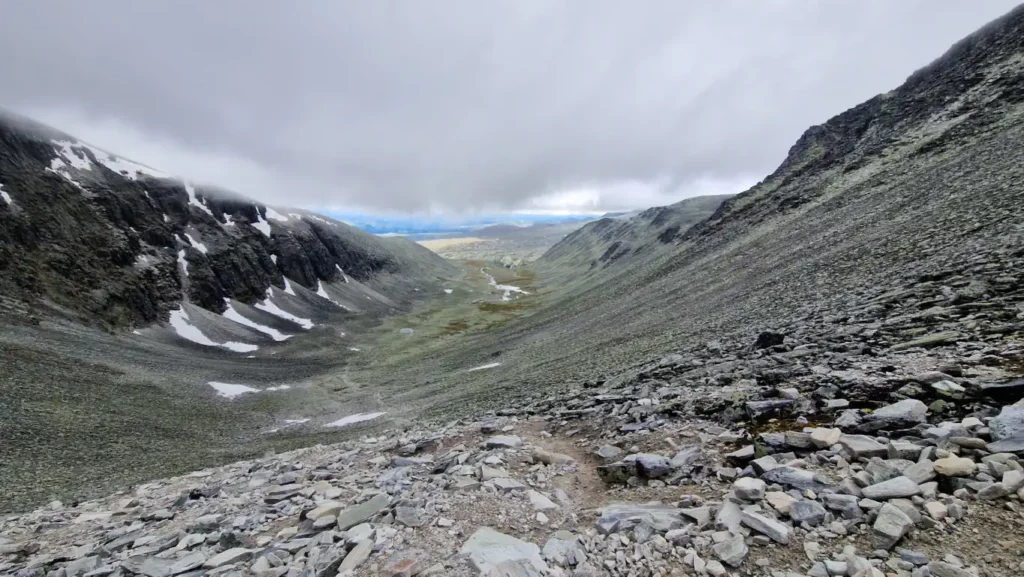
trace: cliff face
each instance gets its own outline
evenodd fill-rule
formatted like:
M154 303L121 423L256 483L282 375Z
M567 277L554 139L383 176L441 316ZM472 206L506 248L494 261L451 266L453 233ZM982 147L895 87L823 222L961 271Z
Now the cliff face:
M166 318L182 299L219 313L227 297L250 303L262 297L271 285L284 289L285 277L316 292L319 281L342 281L347 277L368 283L379 275L431 271L443 274L450 266L434 254L411 243L388 242L337 221L302 210L269 207L225 191L193 185L106 152L44 126L10 114L0 115L0 183L5 197L0 202L0 305L7 310L40 307L110 326L142 325Z

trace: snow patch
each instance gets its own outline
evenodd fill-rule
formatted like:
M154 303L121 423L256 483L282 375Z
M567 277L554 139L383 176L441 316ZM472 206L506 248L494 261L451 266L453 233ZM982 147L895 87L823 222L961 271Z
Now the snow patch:
M284 422L285 424L290 425L302 424L310 421L310 419L308 418L304 418L302 419L285 419Z
M170 221L170 220L169 216L165 213L164 215L163 213L163 220L165 223Z
M501 362L495 362L471 368L465 372L472 372L481 370L485 370L501 366Z
M293 289L292 288L289 281L286 277L283 277L285 287L284 290L285 293L293 296L297 296Z
M301 220L301 219L303 215L296 213L288 213L288 217L289 216L296 219Z
M342 308L349 311L348 307L347 307L339 303L331 298L326 291L321 281L318 280L318 288L316 294L321 297Z
M269 238L271 235L271 229L269 223L263 217L259 212L257 207L257 222L251 225Z
M270 257L272 261L276 266L278 259L277 255L270 255Z
M336 226L336 223L330 221L320 217L313 215L307 215L307 218L318 221L324 224L326 224L332 226Z
M227 308L223 314L224 317L237 323L251 328L260 332L268 335L276 341L285 341L294 335L286 335L273 328L261 325L245 317L233 308L229 298L225 298Z
M280 222L288 222L290 218L277 212L268 206L269 207L265 207L266 216L268 219L272 219L276 220Z
M347 416L332 422L325 425L325 427L342 427L361 422L372 420L386 414L386 412L375 412L373 413L361 413Z
M500 291L503 291L502 301L509 301L511 298L511 293L515 292L525 295L531 294L515 286L498 284L497 283L493 276L487 273L486 269L482 268L481 273L488 277L489 285Z
M449 295L453 293L453 289L444 289L444 292Z
M258 389L244 385L211 381L207 384L214 388L220 397L233 398L246 393L252 393L259 392L259 389Z
M350 347L349 350L353 352L359 352L362 350L356 347Z
M194 239L190 234L186 232L185 236L191 245L202 253L207 255L208 251L206 245Z
M254 307L279 317L299 324L303 329L308 330L312 328L314 324L311 320L302 318L287 312L280 308L271 300L273 296L273 287L267 290L267 298L261 302L256 303Z
M187 340L206 346L221 347L238 352L249 352L257 350L258 346L244 343L232 342L228 342L221 344L214 342L205 335L196 327L190 324L187 312L182 308L171 312L169 321L172 327L178 335Z
M13 205L13 201L7 192L3 190L3 186L4 185L0 184L0 197L9 205Z
M185 257L186 251L184 250L178 250L178 261L182 268L183 273L187 277L189 276L188 269L188 262Z
M340 265L336 264L336 268L338 271L342 276L345 283L349 283L349 280L347 276L344 272Z
M234 222L229 214L225 212L224 214L223 212L223 217L225 221L224 226L234 226Z
M205 203L200 202L197 196L193 185L189 182L185 180L184 186L189 198L189 204L195 206L209 215L213 218L213 213Z

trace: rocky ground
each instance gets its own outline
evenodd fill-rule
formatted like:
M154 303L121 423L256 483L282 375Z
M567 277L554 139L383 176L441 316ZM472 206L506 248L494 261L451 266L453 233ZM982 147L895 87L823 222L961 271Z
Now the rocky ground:
M590 381L477 418L412 427L334 445L312 447L135 486L102 500L60 504L6 518L0 526L1 571L21 576L68 577L206 575L310 576L361 575L617 576L696 575L975 577L1020 575L1024 570L1024 378L1024 343L1018 338L1024 299L1012 271L986 266L969 276L922 279L908 287L857 303L842 317L814 318L746 338L699 343L602 381Z

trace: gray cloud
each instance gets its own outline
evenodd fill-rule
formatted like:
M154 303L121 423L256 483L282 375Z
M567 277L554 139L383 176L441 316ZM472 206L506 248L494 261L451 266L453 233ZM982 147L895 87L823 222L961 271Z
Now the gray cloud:
M899 83L963 36L1012 8L1016 1L962 2L958 0L708 1L443 0L317 1L250 0L147 2L132 0L38 0L5 4L0 28L0 103L109 149L161 169L226 186L265 201L324 208L358 206L373 210L417 211L586 208L605 211L668 202L696 193L737 192L772 171L804 129Z

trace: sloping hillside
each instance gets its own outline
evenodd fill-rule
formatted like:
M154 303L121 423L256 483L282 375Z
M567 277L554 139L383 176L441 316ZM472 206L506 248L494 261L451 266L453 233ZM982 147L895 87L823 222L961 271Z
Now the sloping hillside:
M0 185L5 193L0 206L0 292L8 309L18 309L18 301L65 313L77 319L120 327L141 326L163 319L184 300L217 313L224 312L226 297L251 304L264 298L270 286L285 290L285 278L316 293L321 282L343 284L349 279L372 284L377 277L387 274L390 298L401 300L415 287L451 273L451 267L435 255L403 239L381 239L340 222L307 211L266 206L230 192L192 185L99 149L26 119L5 113L0 116Z
M562 282L551 287L556 293L566 286L581 287L566 297L446 358L434 359L439 370L499 355L503 368L488 375L461 375L433 383L422 395L458 387L476 391L484 404L606 374L646 359L731 335L751 339L760 331L772 327L797 332L814 323L839 323L886 308L894 295L914 295L922 310L989 296L1021 294L1021 274L1008 272L1024 254L1024 69L1024 8L1019 8L962 41L895 90L872 99L806 131L777 170L748 191L725 201L709 218L675 234L660 235L661 250L652 258L610 257L601 261L616 233L629 227L609 220L589 225L544 256L545 263L579 254ZM908 340L925 326L913 320L900 323ZM394 385L405 388L418 377L395 370ZM585 275L588 261L598 263L581 284L575 276ZM968 318L961 330L979 330ZM609 230L607 242L592 233Z
M577 279L582 275L600 281L602 277L610 277L613 268L634 267L668 249L677 235L713 214L729 195L690 198L668 206L650 208L632 216L624 217L606 217L584 226L568 235L546 252L538 262L538 268L554 281Z

